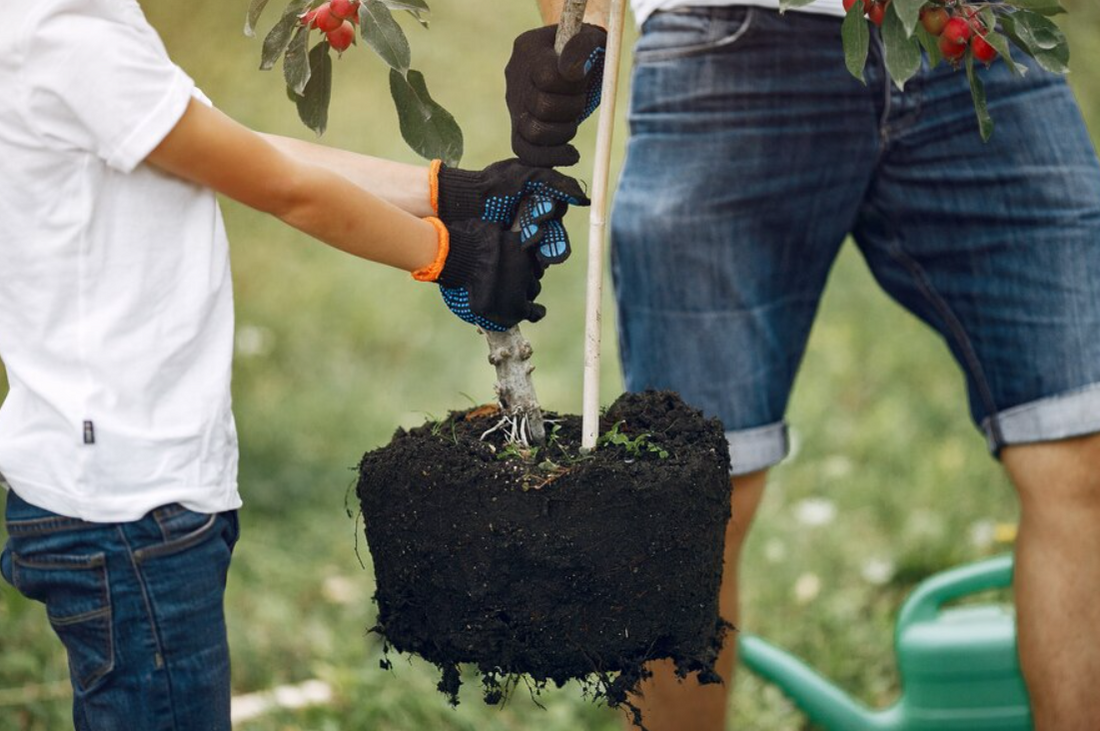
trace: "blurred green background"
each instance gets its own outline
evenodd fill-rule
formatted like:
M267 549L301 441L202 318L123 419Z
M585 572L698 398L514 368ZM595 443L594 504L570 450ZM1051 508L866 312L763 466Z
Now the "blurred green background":
M617 715L583 701L576 686L548 693L540 710L521 691L504 710L484 706L471 685L454 711L434 689L438 676L420 661L397 661L392 672L379 670L380 644L364 633L374 620L369 554L357 536L361 526L344 508L360 454L387 441L393 430L493 396L483 340L444 310L436 289L325 248L264 216L227 201L224 205L232 247L239 329L234 394L242 450L243 534L231 574L227 611L234 662L234 693L243 694L317 678L331 685L332 701L308 710L275 712L240 725L249 731L478 729L600 730L618 729ZM934 571L1008 549L1016 513L1014 494L967 418L962 378L939 340L882 296L849 246L837 265L794 396L791 417L796 448L792 458L776 470L744 560L744 627L794 649L865 702L885 705L896 693L890 633L897 606L913 584ZM501 71L515 35L539 22L533 1L436 0L431 31L402 20L413 42L414 66L425 72L434 96L456 115L466 134L465 166L476 168L510 155ZM280 73L258 73L259 41L241 36L245 2L144 2L144 8L176 59L224 111L258 130L309 137L285 96ZM44 621L43 610L0 587L0 731L69 728L66 659ZM550 410L579 412L581 396L584 255L552 276L543 298L551 317L524 330L535 346L539 395ZM362 45L337 62L333 113L324 143L415 163L400 139L382 65ZM1073 84L1095 140L1100 136L1100 6L1086 0L1070 0ZM803 729L807 723L778 693L745 674L738 678L733 728L749 730ZM605 404L621 390L608 295L603 382ZM575 248L584 253L587 218L582 212L569 218ZM587 125L577 145L591 152L595 124ZM626 132L620 114L615 167L617 171ZM588 152L574 173L588 178L592 160ZM263 33L275 19L273 8L260 26Z

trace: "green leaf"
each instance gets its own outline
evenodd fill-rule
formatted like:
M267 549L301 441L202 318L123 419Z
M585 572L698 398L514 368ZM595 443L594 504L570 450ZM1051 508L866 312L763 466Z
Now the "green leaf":
M390 10L403 10L407 12L421 24L425 28L429 27L429 21L427 17L431 12L427 4L424 0L381 0Z
M815 0L779 0L779 12L783 13L791 9L803 7L811 4Z
M1005 0L1004 4L1044 15L1055 15L1068 12L1064 9L1057 0Z
M1066 37L1059 27L1046 17L1027 10L1020 10L1010 15L1015 23L1018 33L1032 49L1048 51L1066 43Z
M406 10L419 24L425 28L429 28L430 24L429 20L425 17L422 16L420 12L412 10Z
M280 19L264 39L262 54L261 70L270 70L291 44L296 30L302 27L299 18L309 4L309 0L291 0Z
M259 19L269 0L252 0L247 13L246 22L244 28L244 34L249 37L255 37L255 26Z
M979 126L980 134L984 143L989 140L994 130L994 122L988 111L984 85L975 70L972 52L968 50L966 57L966 70L970 85L974 108Z
M307 27L301 26L295 34L287 49L283 62L284 77L289 88L297 94L301 95L310 79L311 74L310 59L308 51L309 31Z
M903 89L905 83L920 69L921 60L919 40L907 36L905 27L897 12L897 0L893 0L887 8L881 30L887 70L899 89Z
M1001 25L1005 34L1016 46L1029 55L1033 57L1042 68L1053 73L1068 74L1069 50L1068 45L1065 41L1048 50L1037 46L1030 25L1031 20L1025 20L1023 24L1018 23L1018 17L1022 11L1001 16ZM1046 19L1030 13L1032 18Z
M427 3L423 0L382 0L383 4L388 8L392 10L406 10L420 12L427 14L431 12Z
M404 33L393 17L391 12L381 0L362 0L359 12L362 37L370 46L391 68L403 73L408 70L411 62L411 51Z
M391 69L390 76L391 93L397 109L402 136L412 149L426 159L442 159L448 166L458 166L463 150L463 138L461 130L452 115L430 97L423 76L419 71L409 70L405 76L395 69Z
M1018 63L1012 58L1010 46L1005 36L995 31L989 31L982 37L997 51L1014 75L1022 77L1029 71L1028 67L1022 64ZM983 17L987 22L987 27L994 27L989 20L985 18L985 11L983 11Z
M944 60L938 44L938 38L930 34L922 25L918 25L915 35L923 48L928 59L931 68L935 68Z
M905 29L906 37L912 37L918 25L920 12L921 8L926 4L926 0L892 0L890 4L897 13Z
M868 22L864 16L862 2L855 2L848 10L842 25L842 39L846 66L852 75L862 82L866 83L863 72L869 49L869 33Z
M328 114L331 98L333 71L333 63L329 52L330 47L326 40L313 47L309 55L309 62L313 72L301 95L295 99L300 119L319 136L326 131L328 120Z

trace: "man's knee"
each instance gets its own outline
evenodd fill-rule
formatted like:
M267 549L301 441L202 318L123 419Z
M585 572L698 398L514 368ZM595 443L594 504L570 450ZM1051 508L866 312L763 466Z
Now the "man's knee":
M1100 433L1064 440L1010 447L1001 456L1020 495L1025 511L1046 511L1081 510L1100 513Z

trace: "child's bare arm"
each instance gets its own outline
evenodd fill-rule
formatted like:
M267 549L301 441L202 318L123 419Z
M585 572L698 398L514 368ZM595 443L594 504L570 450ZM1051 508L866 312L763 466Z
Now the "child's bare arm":
M401 163L315 143L295 138L261 133L261 136L277 148L304 163L320 166L345 177L360 187L412 214L421 217L434 215L430 200L429 173L426 166Z
M171 174L212 189L246 205L268 213L327 244L357 256L409 271L419 270L435 260L438 248L438 233L432 225L373 194L343 176L281 150L267 140L218 111L193 100L177 126L149 156L146 161ZM404 186L424 185L426 170L418 181L380 165L378 186L399 191ZM419 195L428 200L422 190L406 192L409 200Z

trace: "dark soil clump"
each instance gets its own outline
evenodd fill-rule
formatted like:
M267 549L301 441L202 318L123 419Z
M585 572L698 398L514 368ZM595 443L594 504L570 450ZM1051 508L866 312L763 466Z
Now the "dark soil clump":
M505 446L504 428L481 438L499 422L499 412L490 407L452 414L444 421L397 432L390 444L363 456L358 489L377 581L378 625L375 629L394 650L418 654L442 670L441 690L457 702L460 663L472 663L481 671L488 702L497 702L522 675L538 686L578 679L590 681L612 706L627 704L627 695L644 677L643 664L655 659L672 658L682 676L696 672L700 683L720 682L712 667L728 625L718 616L717 596L721 576L724 533L730 512L727 447L720 421L706 419L670 392L622 395L601 420L603 443L591 456L580 456L580 417L549 415L547 446L533 453Z

